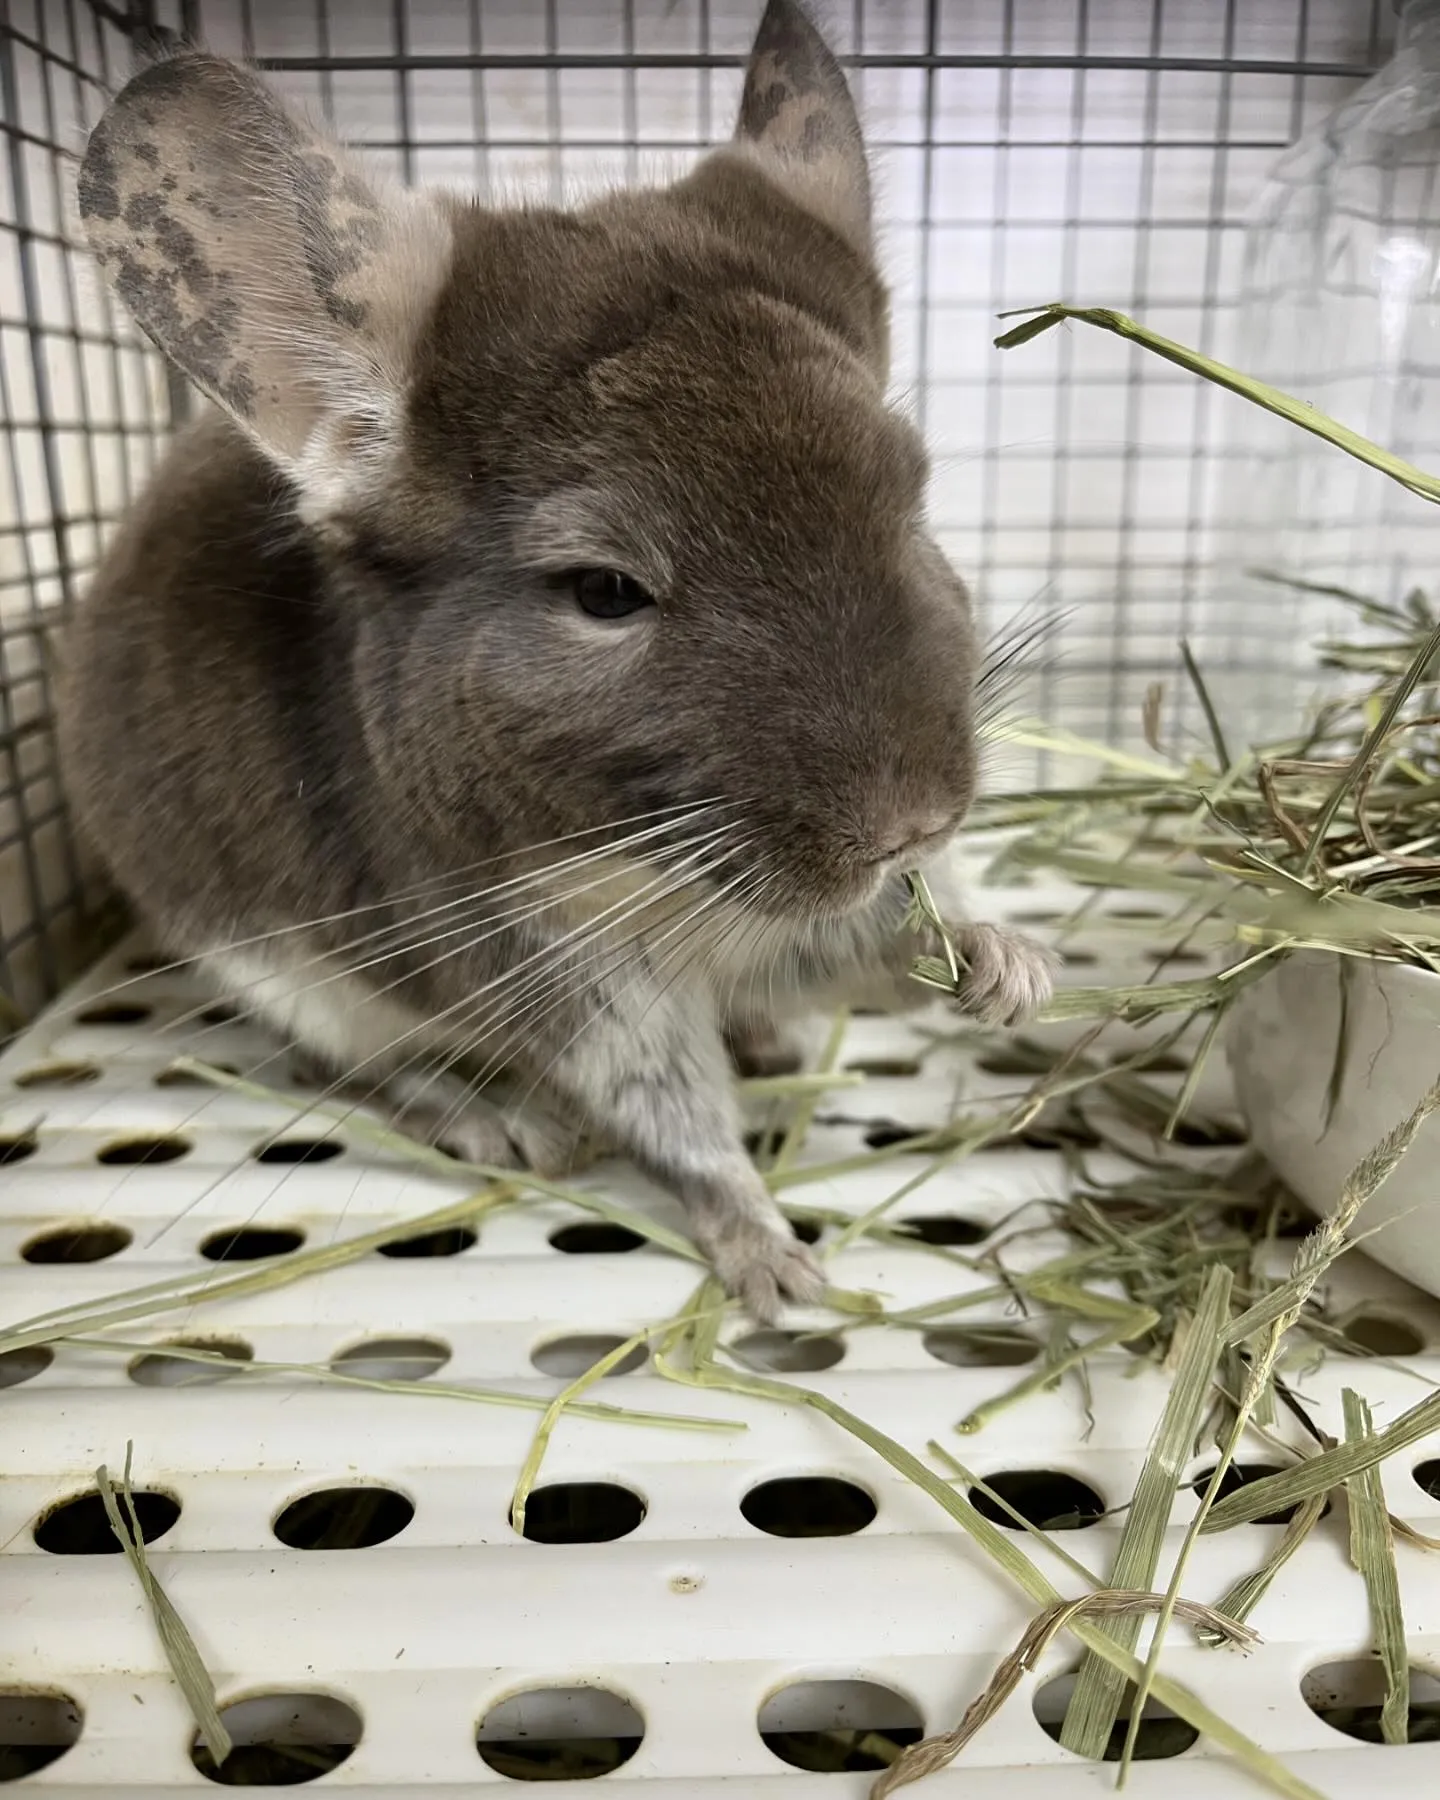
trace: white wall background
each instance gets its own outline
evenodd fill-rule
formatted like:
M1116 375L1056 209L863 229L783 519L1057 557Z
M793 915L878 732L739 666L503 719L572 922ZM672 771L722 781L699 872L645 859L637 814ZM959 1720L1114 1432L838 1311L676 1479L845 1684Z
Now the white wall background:
M1059 298L1118 307L1222 359L1231 348L1243 214L1279 149L1338 102L1385 53L1394 21L1386 0L833 0L823 10L841 50L915 65L862 67L855 77L871 135L895 311L896 386L921 413L936 457L933 512L942 540L997 630L1032 605L1067 613L1059 663L1033 695L1051 718L1085 735L1133 739L1147 686L1171 679L1181 735L1193 727L1172 678L1182 631L1219 661L1245 652L1208 570L1216 542L1222 453L1235 402L1115 340L1079 326L1003 354L992 347L997 312ZM79 0L12 0L10 74L1 93L10 154L0 173L0 395L8 424L0 444L0 944L0 985L33 992L47 973L33 921L78 906L82 891L59 811L41 668L41 617L75 585L152 453L164 384L85 277L69 267L57 241L67 174L48 145L74 150L101 97L87 76L123 75L126 48ZM664 177L729 130L756 0L190 0L185 13L212 47L278 60L280 83L333 116L342 132L407 179L560 196L618 180ZM565 58L634 53L640 67L565 67ZM720 60L708 67L644 67L655 56ZM160 20L180 25L182 0L161 0Z

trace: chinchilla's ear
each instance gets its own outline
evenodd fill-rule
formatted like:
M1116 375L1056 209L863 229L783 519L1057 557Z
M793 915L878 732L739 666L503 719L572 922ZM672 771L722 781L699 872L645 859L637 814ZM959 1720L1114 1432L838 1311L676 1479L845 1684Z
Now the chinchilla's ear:
M794 199L823 219L866 255L872 248L871 196L863 133L847 81L836 58L798 0L768 0L749 59L734 142Z
M149 337L210 397L228 412L282 468L313 490L346 478L385 445L397 421L416 337L450 264L450 229L445 214L423 195L386 190L353 165L342 149L292 113L257 74L221 58L182 50L137 74L113 102L90 137L79 175L78 206L89 244L114 291Z

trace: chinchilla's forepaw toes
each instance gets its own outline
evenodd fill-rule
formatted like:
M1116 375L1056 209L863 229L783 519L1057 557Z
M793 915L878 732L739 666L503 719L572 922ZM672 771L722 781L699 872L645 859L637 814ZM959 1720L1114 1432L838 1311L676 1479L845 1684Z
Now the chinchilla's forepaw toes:
M1012 1025L1029 1018L1049 1001L1059 960L1052 950L1025 934L991 924L967 924L955 937L967 967L958 998L963 1009L985 1023Z

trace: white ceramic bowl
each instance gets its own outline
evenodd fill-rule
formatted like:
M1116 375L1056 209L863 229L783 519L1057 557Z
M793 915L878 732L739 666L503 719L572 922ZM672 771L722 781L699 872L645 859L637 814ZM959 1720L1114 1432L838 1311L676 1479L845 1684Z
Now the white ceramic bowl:
M1440 976L1415 967L1306 950L1287 957L1274 972L1242 993L1232 1012L1226 1044L1238 1099L1257 1149L1298 1196L1322 1215L1333 1211L1350 1170L1395 1126L1406 1118L1440 1074ZM1440 1296L1440 1113L1427 1120L1405 1157L1364 1208L1357 1223L1368 1256ZM1344 1019L1347 1043L1337 1103L1326 1125L1327 1098Z

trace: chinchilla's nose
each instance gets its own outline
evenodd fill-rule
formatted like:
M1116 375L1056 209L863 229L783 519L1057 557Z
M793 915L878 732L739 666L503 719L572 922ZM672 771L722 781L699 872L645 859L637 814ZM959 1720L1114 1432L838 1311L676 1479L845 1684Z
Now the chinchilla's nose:
M954 833L963 815L961 811L932 809L907 814L888 822L884 829L875 834L873 851L868 860L875 864L900 860L939 847Z

